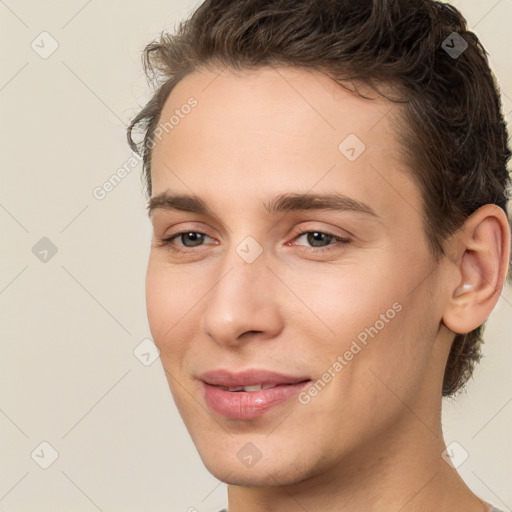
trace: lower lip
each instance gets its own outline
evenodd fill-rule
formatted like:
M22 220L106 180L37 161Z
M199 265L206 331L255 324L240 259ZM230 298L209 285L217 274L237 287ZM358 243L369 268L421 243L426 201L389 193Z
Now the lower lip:
M205 401L211 410L226 418L231 419L247 420L259 417L271 409L287 401L299 394L302 389L308 385L312 381L301 382L301 383L285 385L280 385L270 389L251 392L243 392L245 391L233 392L227 391L215 386L202 382Z

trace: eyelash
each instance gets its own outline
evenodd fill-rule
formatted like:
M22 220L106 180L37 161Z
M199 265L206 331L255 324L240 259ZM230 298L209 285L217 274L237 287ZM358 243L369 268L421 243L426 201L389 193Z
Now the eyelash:
M299 238L305 234L314 233L319 233L333 238L338 244L330 244L325 247L311 247L313 253L319 253L335 249L337 245L344 246L351 242L349 239L338 236L331 233L318 230L305 229L298 232L294 235L294 239ZM169 237L164 239L159 239L158 242L163 246L167 247L167 249L174 253L188 253L194 251L193 247L182 249L172 245L172 240L186 234L191 233L199 234L208 237L206 234L198 231L187 230L176 233Z

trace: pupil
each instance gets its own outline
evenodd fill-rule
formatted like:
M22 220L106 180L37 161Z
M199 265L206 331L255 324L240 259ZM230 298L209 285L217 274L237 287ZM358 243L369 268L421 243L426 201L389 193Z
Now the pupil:
M323 233L317 232L312 232L308 234L308 243L309 243L314 247L322 246L322 242L327 242L330 240L331 236ZM315 238L315 237L319 237L320 238Z
M182 240L184 243L184 245L188 247L193 246L200 245L201 241L202 241L203 235L199 233L194 232L190 232L186 234ZM191 245L187 245L186 241L192 242L192 244Z

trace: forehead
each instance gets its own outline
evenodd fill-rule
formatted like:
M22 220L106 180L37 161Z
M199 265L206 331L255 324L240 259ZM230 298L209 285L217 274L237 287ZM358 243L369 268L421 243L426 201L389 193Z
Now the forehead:
M290 190L304 192L315 188L316 193L341 187L357 196L375 195L374 202L396 201L396 186L413 200L417 191L401 164L392 120L398 118L398 106L368 90L363 93L376 99L368 100L348 91L321 72L299 68L277 68L267 67L252 70L234 71L230 69L204 69L192 73L180 81L169 96L160 117L160 126L167 126L156 141L152 163L153 196L171 188L180 192L213 196L216 190L232 197L249 197L257 190L261 198ZM386 200L381 197L386 181L389 194Z
M250 131L261 136L267 132L270 139L278 132L291 138L306 138L318 144L321 140L337 150L339 141L349 134L355 134L366 143L371 135L373 147L393 141L388 127L392 112L399 107L367 89L362 91L373 96L373 100L368 100L346 90L323 73L303 68L285 68L264 67L256 69L236 71L229 68L221 69L201 69L188 75L178 83L171 93L162 111L160 122L173 121L169 131L170 138L188 137L191 143L194 135L200 136L207 132L210 138L223 139L227 129L233 141L245 140ZM192 110L187 105L192 98L198 103Z

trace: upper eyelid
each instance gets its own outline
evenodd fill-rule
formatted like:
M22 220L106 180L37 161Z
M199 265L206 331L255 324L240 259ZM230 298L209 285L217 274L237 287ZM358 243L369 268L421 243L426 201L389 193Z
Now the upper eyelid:
M346 236L333 233L331 229L327 228L307 227L299 227L292 230L295 237L305 234L305 233L318 232L329 235L342 238L347 238ZM191 232L195 233L199 233L209 237L210 238L214 238L200 228L194 228L187 229L182 229L174 233L167 236L161 237L167 239L175 237L179 235L184 234ZM342 230L346 232L349 237L354 236L346 230Z
M188 223L206 225L211 229L228 234L228 235L233 233L232 229L215 215L211 216L204 213L191 212L162 209L157 208L152 212L151 219L154 227L166 223L171 219L176 221L176 225ZM340 222L344 225L348 219L352 219L352 214L360 214L360 211L348 210L332 210L319 208L310 210L308 209L301 211L292 211L288 212L292 217L294 225L306 223L324 223L336 225ZM339 226L327 229L340 230L351 237L356 238L358 237L343 227ZM283 215L277 223L272 225L269 231L273 231L282 220ZM184 218L180 221L182 214L187 217L190 215L195 218ZM358 222L367 219L358 217ZM313 218L307 219L309 216L318 218ZM374 219L379 219L379 217L372 217ZM290 218L286 213L284 216ZM158 224L155 223L158 218ZM338 236L344 236L344 233ZM323 219L324 215L328 216ZM173 215L169 216L170 212ZM348 214L348 217L344 216Z
M294 227L290 230L296 235L302 232L310 232L315 231L342 237L344 237L344 234L337 235L331 231L340 230L350 237L356 237L351 232L344 228L339 227L335 228L324 227L319 227L317 223L325 223L325 221L319 220L304 220L298 223L300 227ZM198 227L193 224L205 224L200 221L192 221L193 226L189 228L183 228L176 232L175 235L181 234L185 232L196 232L204 234L211 237L202 227ZM187 224L185 221L177 224ZM214 227L215 232L219 230ZM228 228L229 233L233 231ZM313 226L307 225L309 224L313 224ZM168 236L174 236L173 234ZM271 229L273 230L275 226Z

